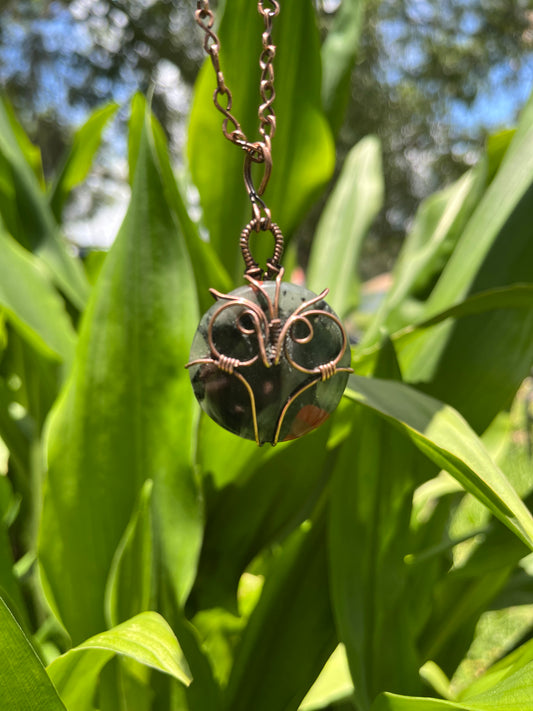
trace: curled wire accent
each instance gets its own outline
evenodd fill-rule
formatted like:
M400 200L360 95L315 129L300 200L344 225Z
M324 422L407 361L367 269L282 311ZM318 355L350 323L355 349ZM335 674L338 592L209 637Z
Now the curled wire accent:
M253 364L260 358L267 368L271 366L266 351L266 344L269 338L269 324L265 314L258 305L246 299L227 295L219 294L216 292L220 298L226 299L226 303L222 304L213 314L208 325L208 342L211 352L215 357L217 364L221 359L225 357L220 351L214 342L213 331L216 321L225 310L232 308L244 306L246 310L240 314L235 323L244 335L250 335L255 332L257 339L259 353L254 356L250 359L243 361L238 359L236 367L245 367ZM253 330L246 329L240 320L245 315L250 317L254 326Z
M301 313L319 299L315 298L303 303L287 320L280 334L276 354L276 363L280 359L282 351L291 366L303 373L319 375L322 381L328 380L340 370L352 370L343 368L338 370L338 365L347 348L347 337L341 322L336 315L325 310L313 309ZM320 364L312 368L308 368L296 362L292 356L289 347L289 339L294 343L303 344L309 343L314 338L314 330L309 317L319 317L328 318L336 324L342 337L342 343L337 356L326 363ZM294 326L298 323L304 323L308 329L308 333L301 337L296 337L293 332Z

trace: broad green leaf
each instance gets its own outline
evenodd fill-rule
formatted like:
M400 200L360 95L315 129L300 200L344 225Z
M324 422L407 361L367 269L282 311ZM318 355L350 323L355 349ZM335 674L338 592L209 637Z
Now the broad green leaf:
M153 485L152 480L146 480L143 486L132 516L116 550L110 570L106 591L106 615L111 627L132 617L140 611L150 610L153 594L153 562L152 558L153 546L151 510L151 500Z
M131 204L114 245L106 259L82 322L73 372L49 422L48 453L49 468L41 528L40 559L48 594L75 643L105 629L104 592L111 563L145 479L153 479L153 510L159 577L167 576L179 601L183 604L194 578L202 531L202 506L192 466L192 443L195 402L185 365L197 320L195 290L188 254L165 197L147 118L140 145Z
M496 711L521 711L530 707L532 702L533 676L533 641L529 641L502 659L489 669L483 676L478 679L460 695L460 701L482 711L490 709Z
M346 393L349 398L375 411L398 426L411 438L416 446L439 466L445 469L485 505L529 547L533 549L533 518L528 510L502 472L490 458L481 441L458 412L451 407L402 383L365 378L354 375L350 377Z
M63 207L71 191L86 178L90 170L94 156L100 145L103 131L110 118L114 115L118 108L118 104L109 104L94 111L86 122L75 132L72 144L61 169L54 182L49 198L50 206L57 221L61 222Z
M31 167L26 160L13 132L8 114L3 103L0 101L0 214L8 231L25 247L40 257L52 273L56 283L80 310L84 307L88 293L88 285L80 263L71 256L59 233L45 196Z
M525 377L529 374L533 357L533 310L530 303L531 285L516 285L509 297L515 301L514 305L502 303L501 307L496 306L498 295L493 289L494 308L470 314L465 313L461 318L448 321L417 335L415 341L401 349L400 358L406 379L438 399L444 400L458 410L478 433L483 432L502 409L508 408ZM489 305L491 296L488 289L485 305ZM482 306L481 298L476 304Z
M334 702L351 698L354 690L353 683L351 678L344 645L340 644L327 662L319 676L299 707L299 711L320 711Z
M493 311L511 314L513 319L521 317L523 321L533 309L533 284L514 284L510 286L491 289L471 295L460 302L427 319L401 329L391 335L391 339L394 344L398 354L402 371L409 370L412 360L417 357L418 351L426 341L425 330L442 324L449 319L459 320L469 316L483 315L488 318ZM358 374L366 374L371 373L380 350L379 343L369 347L358 349L353 352L352 365Z
M379 140L369 135L353 147L347 157L335 188L326 205L316 231L310 256L307 277L308 287L318 293L328 284L330 289L328 302L341 317L357 305L359 298L359 287L357 269L361 246L371 224L382 206L384 187L381 163L381 152Z
M432 195L423 201L416 215L412 229L405 241L393 271L393 283L364 337L365 345L377 339L381 328L386 327L388 332L393 332L406 325L406 320L402 310L406 298L416 295L423 298L423 290L427 290L433 280L441 271L449 258L464 227L480 199L486 183L486 164L482 161L476 168L467 172L456 182L443 190Z
M341 128L350 96L351 74L357 56L359 41L363 25L364 16L367 0L343 0L340 4L331 27L322 46L322 64L323 68L322 89L322 100L326 114L335 133Z
M69 711L92 711L93 707L92 701L101 671L106 663L115 655L122 655L171 676L181 683L187 685L191 682L191 676L180 646L170 627L160 615L154 612L144 612L112 629L92 637L59 657L48 666L48 673Z
M277 128L272 147L273 173L263 199L272 210L273 220L280 225L286 236L290 236L305 212L332 175L334 164L334 148L330 130L321 108L320 63L320 49L314 9L311 0L294 0L283 5L279 15L274 21L277 50L275 61L276 81L276 95L274 106L277 118ZM234 277L243 271L238 242L241 230L251 218L250 204L242 178L244 153L224 138L221 131L222 117L212 104L216 80L210 62L206 62L199 75L190 118L188 153L192 178L200 193L204 221L209 231L211 242L230 275ZM258 140L258 119L261 41L263 26L256 4L243 0L233 0L224 14L219 30L221 67L233 97L232 112L251 142ZM256 254L259 260L271 253L271 239L266 235Z
M426 461L409 440L371 411L354 407L351 432L342 446L332 478L329 526L329 546L332 599L338 635L345 646L354 685L357 706L364 710L369 709L372 699L383 689L406 693L417 693L420 686L418 675L419 663L412 622L409 613L409 601L416 593L408 587L408 570L404 558L410 550L411 538L409 527L413 494L420 481ZM386 346L378 363L378 373L395 377L394 350Z
M26 250L21 247L0 225L0 306L5 308L9 319L20 335L47 357L58 358L69 363L73 354L76 338L74 329L65 309L65 304L53 286L38 260Z
M213 298L208 289L215 288L223 293L231 291L234 287L226 270L211 244L201 237L198 226L191 218L184 198L182 186L178 184L171 162L163 130L156 118L152 116L152 128L166 199L173 212L184 238L194 274L200 311L205 312L213 304ZM143 117L147 109L146 99L141 94L136 94L132 101L128 150L130 162L130 174L135 166L142 131Z
M225 606L231 609L240 577L253 558L264 548L282 540L307 517L327 483L329 453L326 446L329 434L329 425L325 424L314 433L302 439L267 450L263 457L245 465L245 475L217 492L207 502L208 515L197 580L192 597L200 603L200 607Z
M260 599L251 616L243 634L236 656L229 682L224 694L223 711L271 711L275 709L295 711L320 672L336 645L335 633L329 599L325 523L322 514L309 530L301 529L289 540L271 568Z
M529 216L530 194L533 189L533 96L524 109L516 132L496 176L487 190L470 220L428 303L428 316L432 315L471 293L516 282L530 282L532 278L530 255L533 249L531 245Z
M20 627L2 599L0 597L0 628L2 632L0 639L0 708L11 711L66 711L66 710L36 653Z
M201 238L197 227L190 217L171 165L163 132L160 126L154 119L153 125L155 146L160 164L162 177L168 203L172 207L176 219L182 231L193 268L197 289L198 301L203 313L213 304L213 298L209 291L210 287L225 293L231 291L233 287L229 276L221 261L210 243Z
M520 384L529 372L533 361L533 313L501 310L440 327L427 334L410 355L409 365L404 372L407 381L416 383L439 399L444 399L461 412L476 431L481 433L498 413L509 405ZM469 221L428 302L425 316L430 317L470 295L486 290L533 281L533 247L530 208L533 191L533 98L524 110L516 133L495 176Z

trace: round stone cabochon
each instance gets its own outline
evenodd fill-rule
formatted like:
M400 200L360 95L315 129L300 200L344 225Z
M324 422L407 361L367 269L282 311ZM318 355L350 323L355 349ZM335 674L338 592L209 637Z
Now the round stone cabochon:
M351 354L340 321L326 301L304 287L284 282L266 281L238 288L226 295L217 294L217 300L202 318L192 344L189 367L192 386L202 408L217 424L238 435L261 443L295 439L318 427L335 410L346 387Z

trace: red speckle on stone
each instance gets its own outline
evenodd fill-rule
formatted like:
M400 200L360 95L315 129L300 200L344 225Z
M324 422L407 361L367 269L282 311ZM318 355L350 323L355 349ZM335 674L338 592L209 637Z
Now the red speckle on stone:
M301 408L294 420L288 435L285 437L284 441L296 439L319 427L329 416L328 412L312 404L308 404Z

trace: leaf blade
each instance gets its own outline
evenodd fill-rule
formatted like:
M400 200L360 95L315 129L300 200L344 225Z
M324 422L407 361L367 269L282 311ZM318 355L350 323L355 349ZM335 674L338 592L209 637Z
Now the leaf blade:
M41 662L27 639L3 600L0 597L0 623L2 634L0 640L0 707L14 711L66 711L65 707L61 701Z
M64 303L42 270L37 260L8 235L0 224L0 305L6 309L10 320L23 338L48 357L59 358L67 362L71 361L76 340L76 334L65 309Z
M143 132L131 205L117 238L103 266L89 306L84 317L72 375L50 418L48 442L48 475L41 529L40 562L50 597L76 643L105 628L103 599L109 568L143 482L149 477L154 480L153 501L159 559L182 604L194 577L202 530L202 506L192 465L194 396L184 367L197 318L195 289L186 250L164 195L147 118ZM65 581L63 573L65 566L76 572Z
M365 378L355 375L350 377L346 394L349 398L366 406L394 422L412 439L416 446L438 465L446 469L469 491L484 504L529 547L533 549L533 517L499 468L493 463L481 442L460 414L451 407L401 383Z
M341 317L358 304L359 288L357 273L357 265L363 241L371 224L377 215L383 203L384 185L381 167L381 152L379 139L368 135L352 148L347 157L333 192L326 205L318 225L311 250L307 276L307 282L310 289L319 293L327 283L329 290L328 302Z
M54 660L48 667L48 672L66 706L77 711L93 708L91 703L101 670L114 655L120 655L131 659L171 676L182 684L189 685L192 679L177 639L168 625L160 615L154 612L144 612L121 624L89 639Z

